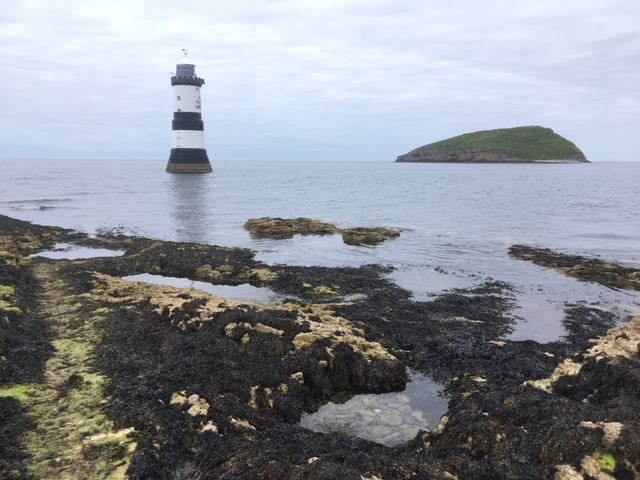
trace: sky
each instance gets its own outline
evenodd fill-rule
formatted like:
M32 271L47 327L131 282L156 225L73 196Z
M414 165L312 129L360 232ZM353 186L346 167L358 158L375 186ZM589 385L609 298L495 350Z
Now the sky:
M640 2L636 0L533 0L518 2L503 0L239 0L98 0L19 0L0 12L0 86L0 158L167 159L171 148L172 91L169 79L186 48L199 76L206 80L201 93L206 147L211 160L289 160L394 161L397 156L423 145L473 131L531 125L548 127L576 144L591 161L640 161Z

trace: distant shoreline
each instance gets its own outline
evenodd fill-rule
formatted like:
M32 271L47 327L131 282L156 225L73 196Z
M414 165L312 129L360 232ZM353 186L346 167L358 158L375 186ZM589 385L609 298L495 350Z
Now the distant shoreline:
M397 160L393 163L421 163L444 164L581 164L592 163L578 160L551 159L549 160L504 160L494 161L484 160L466 161L424 160L402 161ZM617 162L621 164L625 162ZM627 163L633 163L632 161Z
M573 143L557 134L552 129L538 126L528 126L472 132L422 146L396 158L396 162L442 163L589 163L582 151Z

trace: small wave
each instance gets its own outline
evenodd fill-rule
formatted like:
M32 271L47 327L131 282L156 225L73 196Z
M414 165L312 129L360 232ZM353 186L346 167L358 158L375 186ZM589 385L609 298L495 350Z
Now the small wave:
M586 233L579 235L586 238L602 240L636 240L636 237L628 235L624 235L616 233L610 232L597 232L593 233Z
M69 198L41 198L43 199L23 200L12 200L1 202L7 204L31 204L56 203L60 202L73 201L73 199Z
M20 205L18 206L12 206L11 209L14 210L18 211L33 210L52 210L58 208L53 206L39 205Z

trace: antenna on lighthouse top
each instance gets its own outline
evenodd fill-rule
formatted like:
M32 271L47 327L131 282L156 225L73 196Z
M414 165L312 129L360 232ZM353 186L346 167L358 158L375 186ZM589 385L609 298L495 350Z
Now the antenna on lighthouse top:
M184 54L185 58L186 56L187 58L188 50L183 48L182 50Z

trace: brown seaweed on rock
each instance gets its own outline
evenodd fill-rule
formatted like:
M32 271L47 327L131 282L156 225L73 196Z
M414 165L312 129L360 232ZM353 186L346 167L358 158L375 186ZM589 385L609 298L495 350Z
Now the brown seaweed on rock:
M127 250L123 257L69 261L25 258L20 252L34 251L63 234L0 216L0 241L7 252L1 282L17 289L11 301L26 312L3 330L4 381L0 388L0 474L12 478L26 478L43 465L48 469L40 478L108 472L133 479L180 478L349 479L416 478L503 479L636 478L640 472L640 318L604 333L621 319L599 314L589 303L567 305L567 337L549 344L505 340L513 324L511 286L494 280L473 288L447 292L427 302L412 301L410 294L386 278L387 267L336 268L269 266L256 261L248 250L116 236L91 239L94 244ZM337 432L328 434L309 431L297 424L302 411L313 411L336 393L385 392L401 389L406 379L405 365L445 383L450 409L437 430L420 432L411 442L392 448ZM231 301L201 292L125 281L117 277L141 272L197 278L197 272L211 272L211 282L237 284L252 278L289 299L285 304L269 307ZM62 348L59 311L68 312L64 341L89 352L78 365L64 365L70 373L57 384L45 386L55 402L36 405L20 396L21 387L44 388L46 360L54 345ZM34 437L45 438L53 428L77 448L47 456L22 440ZM71 399L82 390L94 394L92 406L82 410L84 423L62 421ZM99 436L82 429L101 416L114 424L113 432ZM16 355L25 345L44 347L43 356ZM66 455L75 452L82 465L70 463ZM43 322L40 331L27 322L29 317ZM101 388L96 387L98 377L105 378ZM47 420L36 426L32 418Z
M301 217L294 219L287 219L267 217L250 219L244 224L244 228L248 230L252 236L260 238L270 238L279 239L290 238L297 234L304 235L329 235L340 232L335 225Z
M586 281L596 282L608 287L626 289L640 290L640 269L630 267L626 267L598 259L556 252L546 248L541 248L519 245L515 245L509 248L509 254L517 258L530 261L538 265L553 268L567 275Z
M386 240L399 237L401 233L397 230L382 228L361 227L341 229L332 224L301 217L294 219L287 219L267 217L250 219L244 224L244 228L249 231L252 236L258 238L284 239L291 238L295 235L324 235L341 234L345 244L352 245L376 245Z
M360 227L356 228L351 228L342 230L342 237L345 244L352 245L376 245L392 238L396 238L400 236L400 232L396 230L380 228L369 228Z

